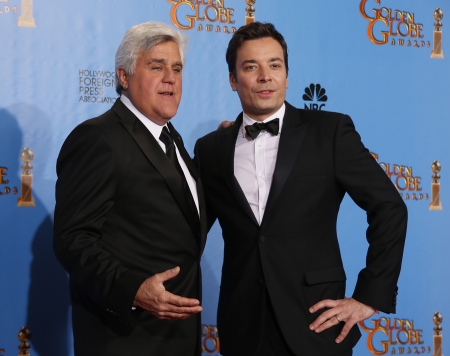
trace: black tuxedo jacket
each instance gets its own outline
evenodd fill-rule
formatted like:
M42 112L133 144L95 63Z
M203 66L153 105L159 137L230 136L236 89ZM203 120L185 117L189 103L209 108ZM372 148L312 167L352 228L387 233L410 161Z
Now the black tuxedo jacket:
M234 156L236 139L242 124L242 112L232 127L214 132L198 140L195 150L196 160L204 186L210 226L218 216L222 229L225 246L220 295L217 319L221 348L224 355L254 355L261 338L265 304L264 295L267 290L284 338L294 353L303 356L321 356L338 354L351 349L361 336L356 325L342 343L336 344L335 339L342 330L343 322L317 335L307 327L325 310L312 314L307 310L322 299L344 299L346 282L336 231L336 222L341 202L346 192L366 212L368 221L367 238L370 245L367 256L367 265L360 273L353 297L359 301L387 313L395 312L397 282L400 270L407 224L407 209L392 183L362 143L350 118L341 114L319 111L298 110L287 103L272 184L261 227L257 222L241 188L234 175Z
M153 275L177 266L181 268L179 275L163 284L169 292L185 297L201 299L201 282L200 259L205 243L207 230L202 185L196 169L177 134L176 144L197 184L201 219L196 211L191 210L181 177L150 132L118 98L111 110L99 117L82 123L67 138L61 150L57 164L56 202L54 232L54 250L58 259L69 274L73 313L73 326L75 354L81 356L96 355L175 355L184 356L201 354L200 316L197 314L181 321L161 320L140 309L132 310L135 295L143 281Z

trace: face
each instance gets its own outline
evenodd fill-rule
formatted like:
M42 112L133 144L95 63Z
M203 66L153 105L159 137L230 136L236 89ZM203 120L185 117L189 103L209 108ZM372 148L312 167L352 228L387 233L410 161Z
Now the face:
M280 109L284 102L288 86L288 82L282 47L275 39L269 37L253 40L249 40L244 42L237 52L236 67L236 79L230 72L230 82L232 89L238 93L244 112L256 121L262 121L273 114Z
M157 45L149 51L141 52L136 62L135 72L130 76L123 67L119 67L118 72L118 77L123 88L123 94L128 97L137 110L156 123L163 126L168 121L176 114L180 102L182 91L182 63L181 58L177 44L173 42L165 42Z

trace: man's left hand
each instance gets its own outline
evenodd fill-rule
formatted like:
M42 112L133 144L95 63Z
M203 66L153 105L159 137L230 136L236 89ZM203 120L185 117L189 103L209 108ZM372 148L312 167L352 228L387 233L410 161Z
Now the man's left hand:
M324 312L310 325L310 329L318 333L342 322L346 322L340 334L336 339L336 343L340 343L346 337L348 333L355 324L372 316L376 311L375 309L359 302L352 298L345 298L340 300L323 300L317 303L310 308L310 313L314 313L318 310L326 307L331 309Z

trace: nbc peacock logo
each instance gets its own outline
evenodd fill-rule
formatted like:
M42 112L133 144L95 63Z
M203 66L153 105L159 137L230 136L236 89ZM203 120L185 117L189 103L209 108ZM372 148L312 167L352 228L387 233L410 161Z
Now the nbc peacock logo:
M306 102L304 108L308 110L321 110L325 106L324 102L327 102L328 98L327 97L325 88L321 87L320 83L315 85L314 84L310 84L310 86L305 88L305 93L303 96L303 100L307 102L309 102L309 108ZM315 101L320 102L318 103L311 103Z

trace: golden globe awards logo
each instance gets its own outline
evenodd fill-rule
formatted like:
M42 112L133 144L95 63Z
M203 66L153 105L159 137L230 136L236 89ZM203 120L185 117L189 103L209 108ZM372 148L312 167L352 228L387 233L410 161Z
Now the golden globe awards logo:
M401 46L421 48L422 47L430 47L430 42L423 40L423 25L416 22L414 14L409 12L390 9L383 7L379 9L372 9L373 17L369 16L365 10L366 4L369 0L362 0L360 3L360 12L364 19L368 20L367 34L371 42L377 45L383 45L389 42L393 46ZM381 31L375 30L375 27L379 28L378 23L383 25L384 31ZM375 2L381 7L381 0L370 0L372 3Z
M394 164L379 162L380 167L384 170L387 175L391 180L396 188L400 192L400 196L406 200L412 200L416 201L423 200L428 200L429 198L428 194L423 192L421 185L421 177L413 176L413 168L411 167ZM374 153L371 153L374 158L378 163L378 155Z
M210 354L215 353L220 354L220 346L217 326L212 326L203 325L201 326L202 346L202 352L208 354Z
M8 169L5 167L0 167L0 197L10 195L15 195L19 192L18 191L16 187L10 187L9 185L10 181L7 179Z
M173 25L182 30L190 30L196 27L197 31L220 32L231 34L237 31L233 25L235 24L234 17L234 10L230 8L226 8L224 4L224 0L165 0L173 5L170 12L170 17Z
M20 9L20 15L18 18L18 26L25 27L36 28L35 21L33 17L33 0L21 0ZM0 0L0 2L8 3L4 5L0 5L0 16L3 15L17 14L19 11L18 7L14 4L10 4L8 0Z
M359 325L363 331L368 332L367 342L367 346L370 352L375 355L395 354L418 354L431 353L430 347L424 345L423 337L422 335L423 331L415 328L413 320L401 319L393 319L383 317L377 320L370 320L374 325L371 327L367 327L363 321L359 322ZM378 344L374 341L379 339L381 335L381 340Z

